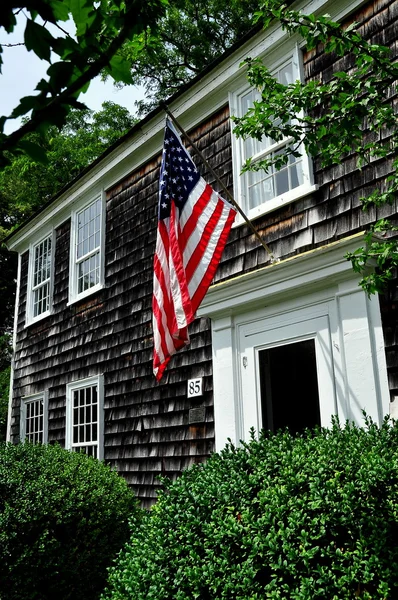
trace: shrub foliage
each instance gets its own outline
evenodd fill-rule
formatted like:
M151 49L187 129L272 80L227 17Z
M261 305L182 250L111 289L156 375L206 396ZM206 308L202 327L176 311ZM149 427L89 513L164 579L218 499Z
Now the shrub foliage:
M18 445L0 444L0 599L5 600L90 600L98 598L105 584L107 568L128 537L128 519L133 509L137 510L135 501L124 480L102 463L83 454L69 452L58 446L34 445L26 443Z
M392 599L398 597L398 468L397 453L398 429L386 420L380 428L368 420L364 429L347 423L343 428L336 420L330 430L321 429L295 438L285 431L277 434L262 433L259 439L237 448L230 444L219 454L213 455L206 465L193 467L174 483L167 483L154 508L141 522L132 521L131 539L110 571L108 586L103 598L115 600L166 599L295 599L299 600Z

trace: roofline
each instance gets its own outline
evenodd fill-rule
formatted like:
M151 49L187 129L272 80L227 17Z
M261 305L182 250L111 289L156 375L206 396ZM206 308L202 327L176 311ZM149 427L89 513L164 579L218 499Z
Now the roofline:
M70 182L64 186L39 209L15 228L12 232L5 237L2 241L8 248L8 242L27 225L37 217L42 212L54 203L60 197L71 188L91 170L105 158L142 128L143 124L144 125L164 110L160 104L153 109L144 117L135 123L126 133L110 146L98 157L87 166L75 177ZM216 67L242 46L262 29L262 25L258 25L246 33L240 40L236 42L221 55L212 61L198 74L183 85L174 94L164 101L167 104L171 104L192 87Z

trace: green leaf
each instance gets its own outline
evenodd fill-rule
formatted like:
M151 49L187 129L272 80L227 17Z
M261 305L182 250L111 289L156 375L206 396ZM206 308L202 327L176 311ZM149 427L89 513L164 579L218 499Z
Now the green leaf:
M78 37L83 36L95 18L95 11L92 3L87 0L70 0L70 8L76 27L76 36Z
M109 66L106 70L112 77L116 82L122 81L123 83L132 84L133 82L131 71L131 67L130 62L118 55L115 55L110 61Z
M51 8L53 13L56 20L65 21L67 21L69 17L69 9L67 3L63 2L59 0L48 0L48 2Z
M24 36L25 44L28 51L32 50L41 59L50 62L51 52L53 37L46 28L29 19L28 18L26 25Z
M41 103L39 97L40 96L27 96L20 99L20 104L13 110L11 114L11 118L17 118L26 114L33 109L39 108Z
M39 145L30 141L25 140L21 140L17 146L22 149L31 158L36 162L44 164L48 164L48 158L43 148Z
M49 81L50 86L57 91L61 90L69 85L73 74L75 69L73 64L69 62L63 61L53 63L48 69L47 72L50 78Z

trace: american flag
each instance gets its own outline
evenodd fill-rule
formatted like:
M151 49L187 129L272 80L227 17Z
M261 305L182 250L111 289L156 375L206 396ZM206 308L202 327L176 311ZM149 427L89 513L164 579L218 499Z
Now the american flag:
M235 209L215 192L200 175L171 122L167 119L166 124L159 187L158 222L157 240L154 262L153 312L154 353L153 368L156 378L160 380L171 357L174 353L189 343L188 326L195 318L195 314L214 276L236 214Z

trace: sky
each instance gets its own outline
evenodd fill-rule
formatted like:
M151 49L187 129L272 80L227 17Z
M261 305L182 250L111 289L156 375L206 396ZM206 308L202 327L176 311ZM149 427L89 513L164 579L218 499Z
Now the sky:
M49 64L45 61L41 61L32 51L28 52L23 45L9 48L3 47L2 60L3 58L2 72L0 76L0 115L8 116L17 105L22 97L35 94L34 90L39 80L45 76ZM120 90L115 88L110 77L104 84L99 77L91 82L89 89L84 95L80 95L79 100L83 102L91 109L95 111L100 110L103 102L108 100L126 107L130 112L134 114L134 100L143 98L143 90L134 86L126 86ZM19 22L12 35L5 34L4 29L0 29L0 43L23 43L24 22ZM8 134L19 127L19 121L11 120L6 123L5 132Z

